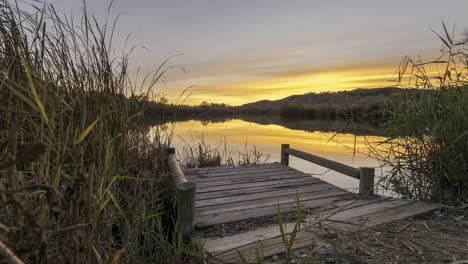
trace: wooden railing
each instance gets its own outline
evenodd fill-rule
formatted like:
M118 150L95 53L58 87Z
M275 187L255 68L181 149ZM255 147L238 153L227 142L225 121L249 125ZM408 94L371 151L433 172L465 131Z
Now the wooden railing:
M176 224L184 236L186 236L192 233L194 229L196 224L195 201L196 189L196 185L192 182L188 182L180 165L175 156L175 148L170 148L166 150L167 163L169 170L171 180L175 187L176 193L177 217Z
M301 151L296 149L290 148L289 144L281 144L281 164L289 166L289 155L299 158L303 159L321 166L338 172L354 178L359 179L359 194L365 196L372 195L373 193L375 170L374 168L366 167L362 167L356 168L331 160L315 155Z

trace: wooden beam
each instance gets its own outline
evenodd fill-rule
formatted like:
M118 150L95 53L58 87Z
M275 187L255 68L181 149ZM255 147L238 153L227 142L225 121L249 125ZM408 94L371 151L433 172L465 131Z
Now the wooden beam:
M286 151L289 147L291 145L287 144L282 144L281 147L281 164L287 166L289 166L289 155L287 151Z
M196 224L196 185L192 182L188 182L180 165L175 156L175 148L170 148L166 150L166 160L169 171L171 178L176 190L177 219L176 221L177 226L185 237L189 235L193 232Z
M176 188L177 215L177 226L181 231L183 236L187 236L191 234L195 228L196 224L196 184L189 182L185 182Z
M338 162L308 153L288 147L283 150L290 155L297 157L324 167L341 173L352 177L360 180L360 171L355 168Z
M359 187L359 194L362 196L369 196L373 195L374 184L375 170L374 168L364 167L360 167L359 170L359 180L360 178Z
M170 148L166 150L167 160L167 165L168 165L172 180L176 187L177 186L178 186L186 182L187 182L187 180L182 169L181 169L180 165L175 156L175 150L174 148Z

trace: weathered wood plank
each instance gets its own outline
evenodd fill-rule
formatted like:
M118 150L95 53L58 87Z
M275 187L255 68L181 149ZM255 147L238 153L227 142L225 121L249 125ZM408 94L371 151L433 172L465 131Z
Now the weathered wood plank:
M287 251L286 250L281 237L272 237L274 238L269 238L233 249L226 252L222 252L214 254L213 258L216 259L221 260L225 263L239 263L240 259L237 251L239 251L245 259L249 262L255 262L257 258L256 252L258 252L265 257L280 253ZM316 228L310 228L301 232L297 232L295 242L292 247L292 249L295 249L310 245L313 240L314 239L319 237L316 234L320 233L320 230Z
M285 167L285 166L278 163L267 163L265 164L251 165L237 166L231 167L233 166L222 166L214 167L196 168L186 169L183 171L187 174L193 174L197 172L205 174L212 174L219 173L236 171L243 172L250 170L257 170L267 168L278 168Z
M273 185L254 187L247 187L239 189L227 190L220 191L216 192L197 193L196 197L197 199L197 203L202 200L209 199L225 197L241 196L244 195L253 194L262 192L283 190L300 187L301 186L308 186L318 184L323 184L325 181L317 180L318 181L306 182L307 183L301 182L295 182L286 184L278 185Z
M318 183L318 184L293 187L287 189L270 191L262 192L254 192L249 194L232 196L218 198L208 199L197 201L197 208L200 208L208 206L219 205L246 201L250 201L263 198L272 198L284 196L289 195L294 195L297 193L300 195L308 193L330 190L336 190L340 189L336 187L327 183Z
M383 211L352 218L349 220L351 223L360 224L365 223L366 226L373 226L388 222L421 215L424 214L429 213L439 208L437 205L417 201L415 202L403 205Z
M285 248L280 236L279 227L275 225L271 225L254 231L250 231L245 233L223 238L213 239L206 240L205 249L212 254L214 258L222 260L228 263L236 263L239 259L238 251L249 261L254 261L256 258L256 252L260 251L265 257L284 252ZM405 218L415 214L426 213L437 208L436 206L417 202L407 204L398 206L386 211L380 211L372 214L372 220L364 222L366 227L374 226L386 222ZM305 246L310 245L313 240L317 238L320 231L317 227L313 227L304 228L297 233L296 242L292 248L299 248ZM358 206L342 212L353 211L360 206ZM353 225L353 231L361 227ZM259 235L260 239L255 240L255 235ZM263 239L260 232L266 233ZM291 230L294 224L289 223ZM341 227L349 226L341 223ZM229 241L232 241L232 246L230 246ZM343 219L350 221L353 219Z
M308 183L315 182L318 180L316 179L311 177L310 179L286 179L270 181L263 181L259 182L247 183L233 184L220 186L202 187L198 187L198 184L197 187L197 194L199 193L214 192L226 190L240 189L245 188L251 187L268 186L279 186L284 184L295 183Z
M265 182L277 180L283 180L290 179L288 180L297 179L309 179L313 177L304 174L296 173L294 174L289 174L267 175L263 176L265 177L258 178L252 177L254 178L244 178L232 179L228 179L221 181L204 182L200 183L196 183L198 187L202 188L203 187L207 187L223 185L227 185L244 183Z
M354 197L356 199L350 200L338 201L338 202L319 208L318 208L313 211L308 214L310 215L321 215L322 220L326 216L333 215L339 212L366 205L371 204L390 199L393 199L389 197L377 196L373 196L375 197L365 199Z
M233 222L247 219L252 218L278 214L277 213L280 207L283 213L294 211L296 210L296 202L291 203L283 204L251 209L243 210L244 211L227 212L222 214L199 217L197 219L197 223L199 227L207 226L216 224ZM311 209L321 207L340 200L349 199L353 198L351 194L346 193L340 195L307 201L301 202L301 207L305 209L307 208Z
M399 199L391 199L389 200L385 200L353 208L354 209L347 210L334 214L329 218L332 220L338 220L338 221L364 216L370 214L387 210L404 205L406 205L415 202L411 201ZM322 217L327 218L327 214Z
M261 167L274 166L281 165L277 162L273 162L271 163L255 164L239 165L231 166L225 165L208 167L188 168L185 169L185 171L189 172L197 170L213 170L211 171L230 169L242 169L246 168Z
M218 205L200 208L197 208L197 215L200 217L204 217L210 215L216 215L238 211L243 211L249 209L257 209L270 206L276 206L284 204L292 204L296 202L296 194L292 194L286 196L265 198L259 199L252 201L239 202L235 203ZM326 190L326 191L310 193L306 193L299 196L299 200L301 201L301 204L306 201L335 196L340 195L348 194L348 192L341 190Z
M221 177L210 177L210 175L205 176L201 177L202 176L192 177L188 177L189 181L197 183L202 183L220 181L231 180L254 179L260 179L274 175L290 175L288 174L294 175L299 174L310 177L311 175L307 174L297 171L293 171L289 170L279 169L280 170L263 172L258 173L256 172L243 174L223 176Z
M280 229L278 225L274 224L275 225L270 225L246 232L225 237L221 238L206 238L204 246L205 250L211 254L216 255L234 249L253 243L264 240L277 237L281 235ZM285 224L285 232L292 232L295 222L291 222Z
M233 171L217 173L200 173L186 174L187 177L191 179L204 179L222 177L231 176L235 177L240 176L247 174L253 175L254 174L260 174L264 173L281 171L286 172L300 172L296 170L288 167L283 167L273 168L269 167L267 168L261 168L254 170L248 170L240 172L238 171Z
M262 240L276 237L281 235L279 228L277 224L273 224L253 230L242 233L220 238L217 237L213 238L208 237L204 240L205 244L205 251L215 254L233 249ZM339 212L345 212L356 208L362 206L374 203L381 199L369 200L352 200L340 201L329 205L337 206L333 210L334 213ZM295 222L293 223L287 223L285 228L286 232L289 232L293 229ZM323 220L328 214L333 212L331 210L327 210L327 214L322 216ZM307 226L307 221L302 224L303 227Z
M240 246L256 242L265 239L280 236L281 233L277 224L267 226L241 233L225 237L209 237L205 238L205 249L209 252L214 254L236 248ZM331 213L342 212L361 206L374 203L382 199L381 197L376 199L372 199L346 200L333 203L327 206L335 208L326 211L326 215ZM285 228L286 232L289 232L293 229L295 222L293 223L287 223ZM305 222L301 225L306 228L307 222ZM325 218L325 215L321 218Z
M359 179L359 170L353 167L344 164L315 155L298 150L292 148L288 148L284 150L291 155L311 162L316 164L330 169L352 177Z

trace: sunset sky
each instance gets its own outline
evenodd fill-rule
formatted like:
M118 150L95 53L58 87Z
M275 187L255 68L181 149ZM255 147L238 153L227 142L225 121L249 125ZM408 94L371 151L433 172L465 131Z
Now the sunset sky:
M183 54L172 58L169 64L183 67L186 71L172 70L165 76L165 85L161 82L155 92L175 102L185 88L192 86L187 94L192 93L185 103L198 104L203 101L237 105L264 99L278 99L289 95L301 93L378 87L395 84L392 75L403 55L420 56L428 60L435 58L442 45L429 28L440 30L442 19L450 26L456 25L455 33L459 34L468 28L468 0L364 0L346 1L331 0L277 1L271 0L253 1L201 0L183 1L115 0L108 16L107 12L110 1L98 0L88 1L87 10L103 22L108 17L110 22L119 15L114 47L117 56L125 47L125 38L132 33L126 47L139 46L132 55L132 76L136 77L136 68L141 65L140 80L143 74L153 70L170 55ZM73 13L74 17L78 17L83 1L69 0L51 0L58 11L67 14Z

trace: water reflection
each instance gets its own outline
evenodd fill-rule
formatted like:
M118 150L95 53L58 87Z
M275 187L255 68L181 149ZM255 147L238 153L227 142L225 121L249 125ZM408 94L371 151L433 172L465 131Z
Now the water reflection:
M209 123L198 121L191 121L177 122L174 127L174 135L173 144L177 149L181 149L188 144L194 144L202 140L207 144L215 147L224 148L225 146L232 151L238 150L243 151L246 147L251 148L255 147L265 153L270 153L269 162L280 162L280 145L287 142L292 147L356 167L362 166L379 167L379 163L375 159L368 157L368 144L385 140L385 137L376 135L366 135L362 132L358 135L351 133L335 133L331 129L311 132L300 130L292 129L276 124L260 124L237 119L227 121ZM305 161L292 157L290 157L290 166L297 169L316 176L340 187L353 190L358 188L358 181L349 177ZM320 126L326 127L325 123ZM337 124L328 124L332 126Z

